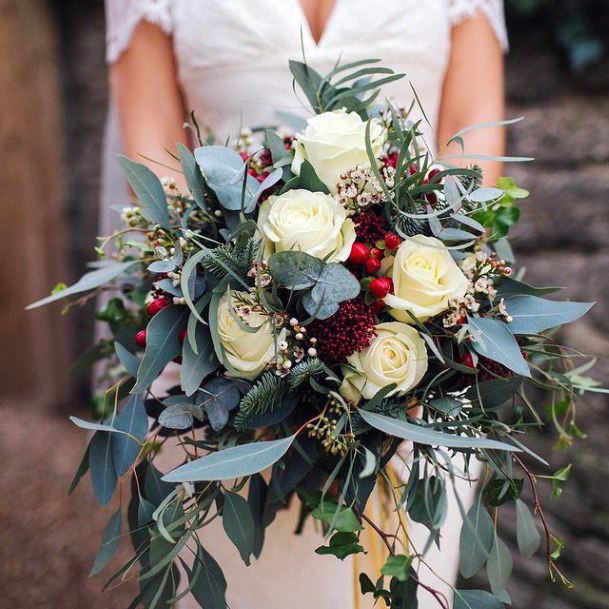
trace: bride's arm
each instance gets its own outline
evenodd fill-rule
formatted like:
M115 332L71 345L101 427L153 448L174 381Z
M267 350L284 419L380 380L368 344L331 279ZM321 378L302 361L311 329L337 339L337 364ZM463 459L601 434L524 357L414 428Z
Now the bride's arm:
M481 12L474 17L456 25L452 31L452 50L443 90L438 129L440 142L444 143L459 130L469 125L504 120L504 77L503 54L499 41L487 18ZM501 128L489 128L469 132L464 136L466 152L494 155L503 155L505 146L505 130ZM484 168L485 181L489 185L494 183L501 173L501 165L497 163L475 161ZM453 146L448 153L461 154L461 148ZM474 161L466 160L458 164L470 164Z
M179 180L180 176L159 165L146 161L143 156L173 166L177 165L164 150L174 151L177 142L187 144L187 133L182 127L185 115L171 40L158 26L142 21L134 32L128 47L110 68L112 94L118 111L125 155L148 164L153 171L162 176L172 175Z

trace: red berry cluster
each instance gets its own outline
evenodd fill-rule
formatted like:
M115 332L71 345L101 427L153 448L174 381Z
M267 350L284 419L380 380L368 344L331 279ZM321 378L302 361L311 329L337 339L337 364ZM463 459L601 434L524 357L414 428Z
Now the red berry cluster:
M146 311L149 316L152 317L168 306L172 304L172 300L166 296L159 296L146 305ZM147 330L144 328L136 333L134 339L137 346L141 348L145 348L147 343ZM183 343L187 334L187 329L183 327L178 336L180 343Z
M353 300L342 302L334 315L325 320L316 320L308 326L309 332L317 338L317 350L320 357L327 362L342 362L350 355L368 347L372 339L376 335L375 328L377 322L373 309L365 304L364 300L361 296Z
M390 228L387 221L382 213L375 210L369 210L361 213L354 217L355 231L359 242L373 244L377 241L381 240Z

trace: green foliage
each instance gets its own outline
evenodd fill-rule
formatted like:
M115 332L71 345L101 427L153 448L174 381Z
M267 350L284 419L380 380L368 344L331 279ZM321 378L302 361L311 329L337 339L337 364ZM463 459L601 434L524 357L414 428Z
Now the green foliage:
M239 244L233 243L226 243L208 251L202 259L200 263L208 272L217 277L221 278L227 275L227 268L236 275L242 278L246 278L248 273L252 267L259 248L259 242L252 237L246 243L244 247Z
M320 555L332 555L342 560L348 556L351 555L365 552L364 548L359 544L357 535L351 532L336 532L330 539L328 546L321 546L316 549L315 552Z
M288 377L288 383L291 389L297 388L324 371L324 363L319 359L314 357L312 358L307 358L292 368Z
M244 429L251 420L259 416L273 411L279 407L286 391L285 382L272 371L266 371L258 380L255 384L242 399L239 405L239 410L233 423L236 429Z

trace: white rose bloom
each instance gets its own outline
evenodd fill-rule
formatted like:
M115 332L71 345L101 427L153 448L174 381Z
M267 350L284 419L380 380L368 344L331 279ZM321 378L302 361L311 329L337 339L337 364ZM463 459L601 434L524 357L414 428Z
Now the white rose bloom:
M278 196L270 196L259 209L258 226L265 239L265 254L268 258L274 252L295 250L302 251L320 259L326 259L330 262L341 262L347 259L356 237L353 221L347 218L346 210L334 200L332 196L322 193L298 189L294 189Z
M412 323L408 310L421 321L425 321L449 308L449 300L453 298L461 299L465 295L468 285L468 280L453 258L444 244L438 239L421 235L417 235L401 243L396 253L391 271L394 288L393 293L386 296L383 301L390 308L389 312L392 317L407 323Z
M341 174L354 168L358 165L370 167L365 140L366 124L356 112L327 112L308 118L305 132L297 134L294 144L295 154L291 167L293 173L299 176L301 166L304 160L309 161L320 179L333 193L337 193L337 185ZM370 137L375 155L380 153L385 137L385 131L381 124L373 120L370 127Z
M274 358L276 353L276 344L285 340L286 329L282 329L275 337L269 316L257 311L253 310L241 318L241 322L253 328L260 328L255 332L248 332L241 327L233 315L237 315L235 311L231 314L228 294L224 294L220 300L217 313L217 328L225 357L236 372L229 372L228 376L236 376L250 380L256 378ZM240 296L248 296L247 292L232 292L233 305Z
M418 385L427 370L428 364L427 348L424 341L414 327L400 322L388 322L376 326L377 335L372 341L369 347L348 357L347 361L355 370L343 367L344 379L340 388L341 395L357 404L361 398L370 399L381 389L394 383L398 386L387 395L401 396Z

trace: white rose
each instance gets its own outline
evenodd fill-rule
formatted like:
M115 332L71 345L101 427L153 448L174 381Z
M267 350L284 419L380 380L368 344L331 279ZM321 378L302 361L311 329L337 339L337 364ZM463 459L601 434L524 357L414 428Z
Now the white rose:
M276 344L285 339L285 329L274 335L273 326L268 315L253 309L244 314L242 309L240 318L242 324L255 328L260 328L255 332L247 332L234 317L238 315L235 309L236 303L249 295L244 292L235 291L231 293L232 304L229 300L228 294L224 294L220 300L217 312L217 325L218 333L225 357L229 364L236 372L229 371L229 375L237 376L250 380L256 378L266 367L269 362L274 359L276 352ZM231 303L233 309L231 313Z
M348 219L344 208L336 202L332 196L319 192L295 189L278 196L270 196L259 209L258 226L265 239L265 253L267 257L274 252L285 251L302 251L320 259L326 259L330 262L343 261L347 259L356 236L352 220Z
M326 112L307 119L307 126L303 133L296 134L296 139L294 143L295 154L291 167L293 174L300 175L301 166L304 160L309 160L320 180L334 193L338 192L336 187L342 173L353 169L358 165L370 167L368 155L366 149L366 124L356 112ZM385 137L385 130L378 122L373 120L370 127L370 137L375 155L380 153Z
M354 370L343 366L344 379L339 391L343 396L355 403L359 402L360 398L371 399L379 390L394 383L398 386L387 395L403 395L419 383L427 370L428 358L425 343L415 328L400 322L389 322L376 325L377 335L372 341L369 347L348 357L347 361Z
M397 250L391 271L394 288L393 293L386 296L383 301L390 308L389 312L392 317L407 323L413 323L408 311L420 320L425 321L447 309L449 300L453 298L461 299L465 295L468 285L468 280L452 257L449 251L440 240L422 235L418 235L403 242Z

